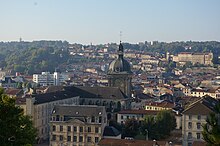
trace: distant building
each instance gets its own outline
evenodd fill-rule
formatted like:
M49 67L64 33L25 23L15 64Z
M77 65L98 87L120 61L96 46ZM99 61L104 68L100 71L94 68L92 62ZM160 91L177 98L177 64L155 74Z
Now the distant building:
M168 110L172 110L173 107L174 109L174 103L172 103L165 101L161 101L163 102L150 102L146 103L145 108L145 110L150 110L151 112L151 110L155 111Z
M68 80L68 75L57 72L55 72L52 74L51 74L48 72L43 72L40 74L33 74L33 82L37 83L43 86L52 85L59 85L63 83L67 80Z
M212 61L213 59L213 53L209 52L210 53L198 53L186 52L182 52L180 53L176 56L173 56L173 61L176 62L191 62L193 64L200 63L198 64L209 65L213 65Z
M16 82L10 77L3 77L0 81L0 87L7 88L16 88L17 84L17 82Z
M205 89L197 88L196 89L192 89L191 92L191 96L198 97L202 97L206 95L210 96L211 97L216 99L220 99L220 89L219 88L217 89L207 89L209 88Z
M131 119L135 119L140 123L144 120L145 116L149 115L154 116L156 116L159 111L145 110L141 109L143 110L124 110L120 111L117 115L117 123L124 124L125 124L126 120Z
M203 131L202 125L206 123L207 115L208 117L210 113L214 113L215 111L214 109L215 107L218 103L218 101L213 98L209 96L206 96L201 99L191 104L187 109L183 111L182 116L182 128L183 142L183 146L192 146L193 142L196 141L204 141L202 135L202 129Z
M66 145L70 146L90 146L97 145L103 136L105 126L107 125L107 115L104 106L84 105L76 106L66 105L63 105L59 106L55 106L52 112L52 117L50 123L50 130L51 128L50 137L50 146L62 146Z

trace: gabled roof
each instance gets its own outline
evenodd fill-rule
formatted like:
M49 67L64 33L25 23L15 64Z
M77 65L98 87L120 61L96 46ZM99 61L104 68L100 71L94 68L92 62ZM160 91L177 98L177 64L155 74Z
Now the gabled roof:
M128 98L119 88L115 87L94 87L78 86L68 86L70 87L65 87L66 92L67 91L70 91L75 93L79 95L82 98L95 98L112 99L117 99L119 100Z
M40 104L44 103L49 102L60 100L66 99L79 96L79 95L73 92L65 91L56 91L58 92L54 92L41 94L31 95L36 98L35 99L34 105L35 104Z
M112 126L106 126L104 130L103 136L117 136L121 134L117 129Z
M62 115L74 117L78 117L79 118L81 117L102 116L105 111L105 107L103 106L87 105L56 105L53 110L52 113L54 115Z
M189 106L186 110L183 111L183 114L194 115L207 115L213 112L215 112L215 107L218 103L218 101L213 98L209 96L204 96L203 98L195 102L190 105Z

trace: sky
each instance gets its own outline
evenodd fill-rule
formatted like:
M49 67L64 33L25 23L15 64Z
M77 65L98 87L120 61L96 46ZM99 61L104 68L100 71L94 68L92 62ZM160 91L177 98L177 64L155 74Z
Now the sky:
M178 41L186 41L190 40L195 41L220 41L220 0L0 0L0 41L18 41L21 37L24 41L43 40L65 40L71 43L93 44L114 43L118 43L120 39L124 42L135 43L147 41L163 41L167 42ZM120 31L122 35L120 36Z

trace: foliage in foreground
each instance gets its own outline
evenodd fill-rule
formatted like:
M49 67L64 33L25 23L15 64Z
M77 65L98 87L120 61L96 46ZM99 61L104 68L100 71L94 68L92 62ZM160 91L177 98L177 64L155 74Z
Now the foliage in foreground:
M1 127L0 132L0 138L1 146L10 146L8 145L19 146L32 145L35 141L37 135L37 131L33 126L32 122L29 117L24 115L23 113L23 109L15 105L15 99L8 96L4 94L4 90L0 87L0 123Z

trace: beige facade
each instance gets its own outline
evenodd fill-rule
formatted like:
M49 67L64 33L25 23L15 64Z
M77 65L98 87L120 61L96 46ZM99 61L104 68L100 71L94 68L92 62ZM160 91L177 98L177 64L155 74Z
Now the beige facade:
M213 53L209 52L210 53L197 53L185 52L181 52L183 53L179 53L177 56L173 56L173 61L176 62L191 62L193 64L199 63L200 64L209 65L213 65L212 61L213 57Z
M53 111L51 123L50 142L50 146L94 146L92 145L96 146L103 136L104 129L107 124L107 117L105 109L105 107L101 106L94 106L88 105L84 106L80 105L82 106L61 106L55 107Z
M40 95L36 95L36 97L30 97L26 98L26 102L23 104L19 104L24 110L24 114L27 115L31 116L33 123L34 127L36 127L38 132L38 137L39 143L41 140L45 140L49 138L49 123L51 116L52 109L53 109L55 105L68 104L74 105L78 105L79 103L79 96L69 97L62 99L60 97L50 94L45 94L43 95L48 95L48 97L43 97ZM43 98L48 98L48 100L44 100Z
M207 115L193 115L183 114L182 119L182 125L183 129L182 133L183 137L183 146L191 146L194 140L195 141L203 141L202 138L202 125L206 123L206 121Z
M218 103L218 101L213 98L209 96L205 96L205 97L191 104L182 114L182 126L183 146L192 146L193 142L196 141L204 141L202 136L202 132L203 130L202 125L206 123L206 120L210 113L214 113L214 108Z

